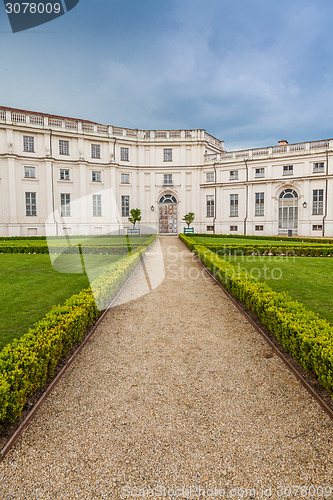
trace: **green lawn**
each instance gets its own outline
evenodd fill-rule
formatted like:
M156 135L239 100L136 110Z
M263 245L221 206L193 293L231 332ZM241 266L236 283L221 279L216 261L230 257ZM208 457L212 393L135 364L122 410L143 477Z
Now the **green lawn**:
M225 256L225 259L243 270L246 270L252 277L261 281L266 281L269 286L277 292L286 291L293 297L333 325L333 258L307 257L265 257L243 256L239 257L233 256Z
M88 287L90 283L101 274L106 267L124 257L124 255L93 255L85 254L81 256L79 253L74 255L66 254L55 255L39 254L0 254L0 298L2 306L0 312L0 350L14 338L22 335L48 312L53 305L61 305L68 298L82 289ZM71 244L76 245L81 242L83 249L85 244L92 245L105 245L120 244L125 246L132 245L144 244L151 235L133 236L112 235L107 237L70 237ZM33 239L12 240L13 245L31 244ZM51 243L66 243L67 239L63 238L50 239ZM45 244L47 240L35 240L36 244L40 243ZM12 241L7 238L6 243Z
M318 242L306 242L296 241L291 238L288 240L284 240L280 241L276 240L265 240L245 238L220 237L203 237L188 235L192 238L198 243L206 245L242 245L246 244L251 245L273 245L277 246L282 245L295 245L299 246L304 244L313 246L324 245L324 243L321 243L319 239Z
M2 306L0 310L0 350L14 338L22 335L48 312L53 305L61 304L72 295L89 286L89 281L98 276L104 267L119 259L118 255L84 255L84 262L89 278L82 271L80 256L70 255L59 256L54 267L59 269L60 273L52 267L49 255L3 254L0 258L0 298Z

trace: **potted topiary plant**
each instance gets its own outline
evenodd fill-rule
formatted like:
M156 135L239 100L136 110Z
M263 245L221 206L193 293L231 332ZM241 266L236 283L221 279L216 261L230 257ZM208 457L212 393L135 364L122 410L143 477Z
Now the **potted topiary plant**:
M190 228L190 224L194 221L195 217L195 215L193 212L189 212L184 216L182 220L186 222L187 226L187 228L184 228L184 233L194 233L194 228Z
M137 208L135 209L131 209L130 212L131 215L128 217L129 223L130 221L133 225L133 227L130 231L130 234L140 234L140 229L135 229L135 225L136 223L141 221L141 210Z

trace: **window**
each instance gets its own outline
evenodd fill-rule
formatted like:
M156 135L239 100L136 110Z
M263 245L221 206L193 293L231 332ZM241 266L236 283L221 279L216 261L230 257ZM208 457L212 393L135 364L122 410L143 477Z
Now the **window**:
M238 194L231 194L230 197L230 217L234 217L238 216Z
M121 196L121 204L122 216L125 217L129 216L129 196Z
M170 148L166 149L163 149L163 161L167 162L168 161L172 161L172 149Z
M313 190L313 215L323 215L323 204L324 190L322 189L316 189L318 190Z
M91 157L93 158L97 158L97 159L101 158L101 146L97 144L91 144Z
M93 216L95 217L102 216L101 197L101 195L97 194L98 195L93 195Z
M318 230L322 231L323 226L321 225L312 225L312 230L315 231L320 231Z
M165 204L177 203L177 202L176 198L173 195L167 194L165 195L164 195L160 198L159 203L167 203Z
M255 178L264 178L265 176L265 169L263 168L256 168L255 171Z
M255 193L255 215L258 216L263 216L264 214L264 193L260 192L262 193Z
M36 208L36 193L34 192L27 192L25 193L26 211L26 216L35 216L37 215Z
M293 165L286 165L288 166L283 166L283 175L293 175Z
M66 194L62 193L61 196L61 215L62 217L66 217L71 215L70 204L70 194Z
M287 188L280 193L279 198L279 232L283 233L291 230L296 234L298 227L298 195L296 191L290 188Z
M69 155L69 141L63 140L59 140L59 154L62 155Z
M129 161L129 148L123 147L120 148L121 161Z
M164 174L164 185L173 185L172 174Z
M209 226L205 226L207 227L207 231L214 231L214 225L207 225Z
M101 182L101 171L92 171L92 182Z
M263 231L264 226L262 225L255 225L255 231Z
M35 178L35 167L24 167L24 177L27 178Z
M34 152L34 137L28 136L23 136L23 148L25 152Z
M322 172L324 172L324 162L316 162L318 163L313 163L313 173Z
M213 172L207 172L206 175L206 182L215 182L215 173Z
M60 169L60 180L70 180L70 170L68 169Z
M206 198L206 207L207 217L214 217L215 213L214 206L214 196L212 195L207 195Z
M230 227L230 231L238 231L238 226L233 225L231 226Z
M230 171L230 180L238 180L238 170L232 170L234 171Z
M122 173L121 176L121 184L129 184L130 182L130 175L126 173Z

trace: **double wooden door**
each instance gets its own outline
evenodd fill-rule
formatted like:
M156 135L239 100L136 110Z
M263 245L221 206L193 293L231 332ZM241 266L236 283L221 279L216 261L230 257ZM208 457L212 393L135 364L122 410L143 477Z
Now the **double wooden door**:
M177 203L159 203L159 233L166 234L177 234Z

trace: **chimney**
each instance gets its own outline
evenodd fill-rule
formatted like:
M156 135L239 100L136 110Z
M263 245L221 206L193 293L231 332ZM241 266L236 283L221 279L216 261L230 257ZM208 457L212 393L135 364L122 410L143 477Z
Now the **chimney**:
M279 140L278 142L279 146L287 145L288 143L288 141L284 139L283 140Z

